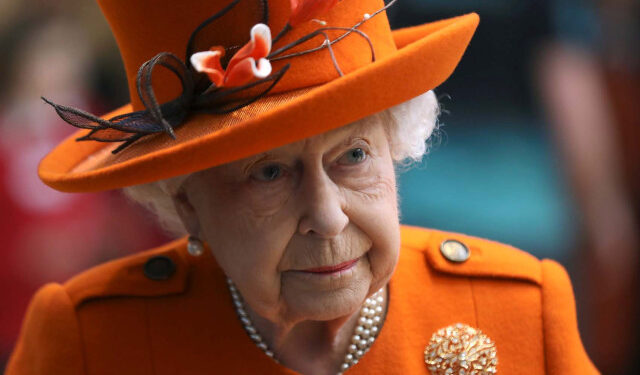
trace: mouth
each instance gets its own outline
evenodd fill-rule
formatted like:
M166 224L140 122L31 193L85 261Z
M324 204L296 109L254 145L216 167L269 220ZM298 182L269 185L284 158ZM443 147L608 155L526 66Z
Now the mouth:
M318 267L305 269L300 271L316 274L332 274L347 270L351 268L358 262L359 258L357 258L335 265Z

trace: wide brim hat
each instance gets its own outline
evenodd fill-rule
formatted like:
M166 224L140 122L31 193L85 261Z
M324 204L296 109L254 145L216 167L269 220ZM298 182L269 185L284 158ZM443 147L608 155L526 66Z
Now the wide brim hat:
M427 92L445 81L454 71L474 33L479 21L475 13L394 31L390 28L382 0L342 0L318 17L293 26L272 48L289 45L319 29L329 30L291 49L293 57L270 61L274 72L284 72L265 97L259 95L257 86L229 96L225 108L233 108L233 103L242 103L237 110L214 113L187 113L182 121L172 129L175 139L164 132L144 136L119 152L113 153L119 146L117 142L78 141L92 132L92 128L82 129L62 142L43 159L39 167L40 178L54 189L69 192L84 192L108 190L164 179L205 169L247 157L343 126ZM135 0L98 0L115 36L129 80L131 103L99 117L105 120L136 111L148 111L148 105L138 96L140 67L159 53L168 52L183 57L191 35L207 17L223 12L232 0ZM268 10L267 24L271 30L281 30L292 23L292 5L306 0L237 0L235 8L207 25L210 29L198 43L208 47L227 46L249 36L249 31L256 22L256 9ZM158 70L152 74L152 87L159 104L180 96L183 83L172 73ZM321 46L326 38L330 40L341 39L326 48L309 53L300 53ZM340 37L356 25L359 31Z

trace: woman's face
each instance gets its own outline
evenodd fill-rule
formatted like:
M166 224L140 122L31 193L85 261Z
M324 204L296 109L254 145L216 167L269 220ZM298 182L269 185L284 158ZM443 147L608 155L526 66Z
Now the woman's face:
M366 297L380 288L389 280L396 264L400 245L395 176L385 129L381 123L357 123L241 160L194 174L186 180L176 201L183 220L191 232L200 235L209 245L220 266L235 283L250 307L259 315L275 323L293 323L304 320L333 320L355 312Z

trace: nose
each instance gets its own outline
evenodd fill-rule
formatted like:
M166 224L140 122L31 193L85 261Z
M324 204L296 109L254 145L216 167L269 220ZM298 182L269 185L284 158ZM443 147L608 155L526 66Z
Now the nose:
M301 182L298 201L302 208L298 229L298 232L303 235L311 235L323 238L332 238L342 233L349 221L349 217L345 214L343 199L339 188L323 170L321 172L311 173L303 177Z

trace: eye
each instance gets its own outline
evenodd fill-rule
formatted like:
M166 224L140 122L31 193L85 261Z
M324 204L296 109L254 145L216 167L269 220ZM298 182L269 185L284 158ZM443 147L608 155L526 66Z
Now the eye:
M348 151L343 155L340 158L338 162L341 164L357 164L363 162L368 156L366 152L361 148L355 148Z
M270 165L263 166L259 168L251 174L251 177L259 181L266 182L270 182L275 180L279 178L283 173L282 166L275 164L268 164Z

